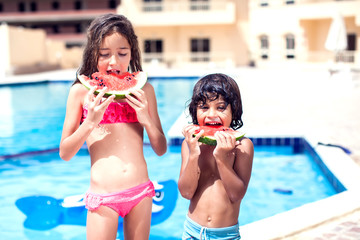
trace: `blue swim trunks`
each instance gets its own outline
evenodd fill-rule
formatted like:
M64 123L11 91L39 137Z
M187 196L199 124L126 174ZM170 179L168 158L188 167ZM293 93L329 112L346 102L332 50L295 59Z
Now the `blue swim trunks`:
M195 222L187 216L184 225L184 232L182 238L182 240L187 240L191 239L198 240L211 240L215 239L220 240L218 239L225 240L233 240L233 239L237 240L241 239L240 233L239 230L239 224L234 225L229 227L221 228L211 228L203 227L197 223Z

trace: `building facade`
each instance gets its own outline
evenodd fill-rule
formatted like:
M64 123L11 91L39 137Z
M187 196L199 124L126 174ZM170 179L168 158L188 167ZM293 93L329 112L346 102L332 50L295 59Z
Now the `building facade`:
M123 0L118 11L128 17L134 25L142 51L143 61L145 65L158 65L166 67L185 68L198 68L235 67L249 64L248 43L247 41L248 37L248 0L148 0L144 1L140 0Z
M31 0L0 0L0 22L12 28L19 27L36 32L40 30L45 32L45 43L39 45L18 36L12 37L7 33L7 40L2 39L1 44L8 44L8 47L0 46L7 53L0 56L7 67L8 74L21 73L14 69L29 69L33 66L48 65L54 66L55 61L60 68L75 68L80 64L82 47L85 41L85 33L89 24L96 16L110 12L123 14L131 20L139 39L144 69L155 67L176 68L186 69L191 68L230 68L243 66L272 67L277 66L281 67L291 64L303 64L322 65L340 61L354 68L360 67L360 0L182 0ZM346 47L338 47L335 40L331 40L333 47L326 47L329 38L329 31L337 16L340 16L345 29ZM28 47L31 42L33 51L42 53L47 58L17 56L21 45L22 40ZM35 51L40 46L47 49ZM5 32L5 26L1 32Z
M47 37L51 39L61 40L64 41L67 47L78 46L82 46L84 42L84 34L89 24L96 16L110 12L116 13L116 9L120 2L120 0L43 0L21 0L17 1L11 0L0 0L0 22L5 22L10 26L19 26L32 29L41 29L45 30Z
M326 64L336 62L341 62L355 68L360 66L360 0L346 0L342 1L330 0L250 0L249 7L249 27L251 59L255 61L258 66L282 66L287 63L310 63L314 65L319 64ZM337 33L343 31L346 36L341 36L341 33L329 36L329 30L334 21L343 21L345 30L338 29ZM345 48L341 47L340 38L345 38L346 44ZM342 25L334 23L337 26ZM328 47L325 46L328 41Z

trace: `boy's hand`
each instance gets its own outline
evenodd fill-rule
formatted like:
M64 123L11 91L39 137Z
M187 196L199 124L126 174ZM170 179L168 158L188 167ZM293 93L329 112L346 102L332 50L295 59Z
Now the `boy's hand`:
M217 141L217 144L214 150L213 154L215 158L217 161L221 161L228 164L233 163L233 161L226 161L230 159L234 160L234 158L230 156L234 155L233 154L233 151L238 144L237 140L236 142L236 137L231 134L221 131L217 131L214 136Z
M185 140L189 148L190 154L195 154L200 155L200 147L199 147L201 143L198 141L201 136L203 135L204 131L205 130L202 130L194 136L196 130L200 128L199 127L195 125L188 125L183 128L182 132L183 136L184 134Z

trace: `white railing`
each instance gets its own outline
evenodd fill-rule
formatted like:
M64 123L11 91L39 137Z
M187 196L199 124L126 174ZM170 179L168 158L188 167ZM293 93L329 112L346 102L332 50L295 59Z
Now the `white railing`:
M270 7L289 6L294 6L314 4L335 3L335 2L341 4L345 2L353 3L354 2L360 2L360 0L275 0L257 0L256 2L252 2L251 5L255 6L256 5L260 7L267 7L272 8Z
M265 51L261 49L254 54L253 53L253 57L256 61L260 60L265 61L279 61L286 60L288 55L293 55L295 60L302 62L326 63L329 62L340 62L347 63L353 65L360 65L360 51L342 51L338 52L324 51L312 51L306 52L294 51L290 52L286 50L278 51L273 51L269 50Z
M338 62L354 63L357 62L355 51L341 51L335 54L335 61Z
M202 11L208 11L212 10L221 11L226 10L228 0L210 0L207 2L193 2L189 1L177 2L168 2L164 1L158 2L145 2L137 0L136 2L136 6L138 7L140 11L145 12L167 12Z
M171 53L143 53L143 61L146 65L148 63L163 65L167 67L176 67L188 65L210 65L226 67L232 67L235 65L234 52L213 52L183 53L173 52Z
M351 2L360 1L358 0L294 0L294 3L297 4L301 4L316 3L334 2Z

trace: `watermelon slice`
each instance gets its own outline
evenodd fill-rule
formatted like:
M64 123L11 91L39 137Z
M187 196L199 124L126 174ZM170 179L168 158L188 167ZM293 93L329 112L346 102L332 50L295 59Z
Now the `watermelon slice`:
M222 126L199 126L199 129L196 130L194 134L195 137L201 130L204 130L203 136L199 138L199 142L205 143L205 144L209 145L213 145L213 146L217 144L214 135L217 131L225 131L234 135L235 136L237 141L246 135L238 131L236 131L230 128Z
M102 89L107 86L108 90L104 95L104 97L108 97L115 94L115 99L121 99L125 98L125 95L129 93L129 90L134 89L141 89L145 84L147 80L147 74L140 71L135 73L131 73L127 72L122 74L111 73L109 74L105 74L98 72L92 74L91 78L83 75L76 75L80 81L85 87L89 89L94 86L98 86L95 92L97 95Z

